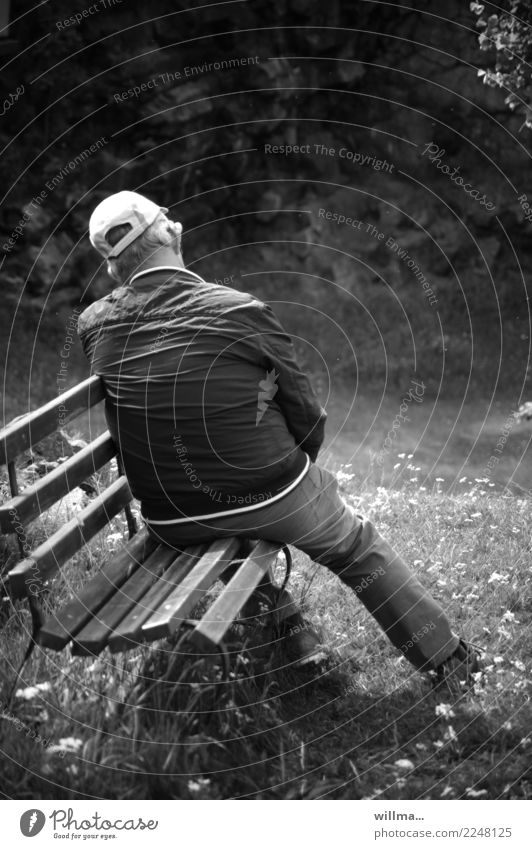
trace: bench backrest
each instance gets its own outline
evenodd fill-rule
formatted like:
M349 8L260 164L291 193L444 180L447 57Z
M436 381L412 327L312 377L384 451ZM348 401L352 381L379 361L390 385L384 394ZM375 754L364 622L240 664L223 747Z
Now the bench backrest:
M0 506L0 532L7 534L16 534L23 559L8 574L8 590L16 597L37 594L47 579L78 551L122 509L126 508L130 534L134 532L133 522L128 506L132 498L126 478L122 474L73 518L33 551L27 541L25 530L29 524L117 455L117 448L108 432L102 434L73 456L20 492L17 478L16 458L104 399L104 388L100 377L93 376L36 410L17 419L0 432L0 465L7 465L11 494L12 498Z

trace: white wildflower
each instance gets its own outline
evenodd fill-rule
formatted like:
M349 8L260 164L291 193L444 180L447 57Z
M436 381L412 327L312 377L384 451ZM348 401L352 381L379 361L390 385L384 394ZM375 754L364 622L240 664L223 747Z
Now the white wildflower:
M400 769L406 770L410 770L414 769L414 764L410 759L402 758L394 762L394 766Z
M34 699L42 693L49 692L51 689L51 682L43 682L32 686L17 690L16 693L16 697L28 700Z
M436 716L441 716L447 718L451 718L456 715L452 709L451 704L447 703L438 703L435 708L435 712Z
M499 582L506 583L508 582L509 578L508 574L501 574L495 571L490 575L488 580L488 584L495 582Z

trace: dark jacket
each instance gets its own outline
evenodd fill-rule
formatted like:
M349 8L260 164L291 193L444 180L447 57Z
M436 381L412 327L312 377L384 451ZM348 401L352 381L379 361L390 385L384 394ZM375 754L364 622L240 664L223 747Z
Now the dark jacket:
M249 508L277 495L303 473L309 457L314 461L323 440L325 415L306 377L297 366L291 341L269 307L248 294L206 282L189 270L164 268L135 275L131 282L89 306L79 318L78 332L93 372L103 377L107 397L106 414L110 430L119 447L133 495L142 502L143 516L160 520L209 515L225 511Z

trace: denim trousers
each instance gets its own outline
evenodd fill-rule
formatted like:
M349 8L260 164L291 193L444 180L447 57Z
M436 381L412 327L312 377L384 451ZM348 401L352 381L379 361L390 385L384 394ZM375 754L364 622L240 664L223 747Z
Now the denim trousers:
M403 560L380 534L371 521L356 512L339 494L336 476L315 464L311 464L308 472L295 488L278 501L235 515L173 525L147 525L150 534L163 543L179 549L188 545L226 536L238 536L253 539L265 539L294 546L308 555L313 561L330 569L353 591L372 615L391 642L418 670L425 671L435 668L452 654L458 646L459 638L453 633L445 612L410 570ZM297 610L286 592L281 602L286 616Z

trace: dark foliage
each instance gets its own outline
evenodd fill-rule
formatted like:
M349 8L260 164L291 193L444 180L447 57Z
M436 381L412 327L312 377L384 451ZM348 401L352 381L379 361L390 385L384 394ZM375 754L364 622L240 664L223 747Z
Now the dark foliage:
M29 326L43 348L50 348L50 328L75 305L83 305L107 291L110 283L85 234L91 209L105 194L125 188L137 189L167 205L185 227L185 260L199 273L252 291L271 302L296 339L303 364L312 370L325 393L331 377L349 388L390 381L399 387L415 373L434 386L451 393L460 381L486 387L498 380L504 340L504 374L508 385L521 386L527 378L529 226L519 195L532 195L532 173L527 169L529 140L517 134L521 120L507 112L499 92L480 83L477 16L463 0L446 3L376 3L303 0L225 2L203 8L189 2L163 0L155 5L105 0L92 15L85 0L58 0L37 6L27 0L12 1L12 35L17 48L3 58L2 84L6 97L25 87L7 110L0 131L3 198L0 211L4 305L9 307L5 328ZM513 35L500 18L502 53ZM265 146L299 145L289 156ZM356 220L361 226L337 224L340 214ZM469 192L450 177L459 172ZM523 51L513 74L522 74Z

